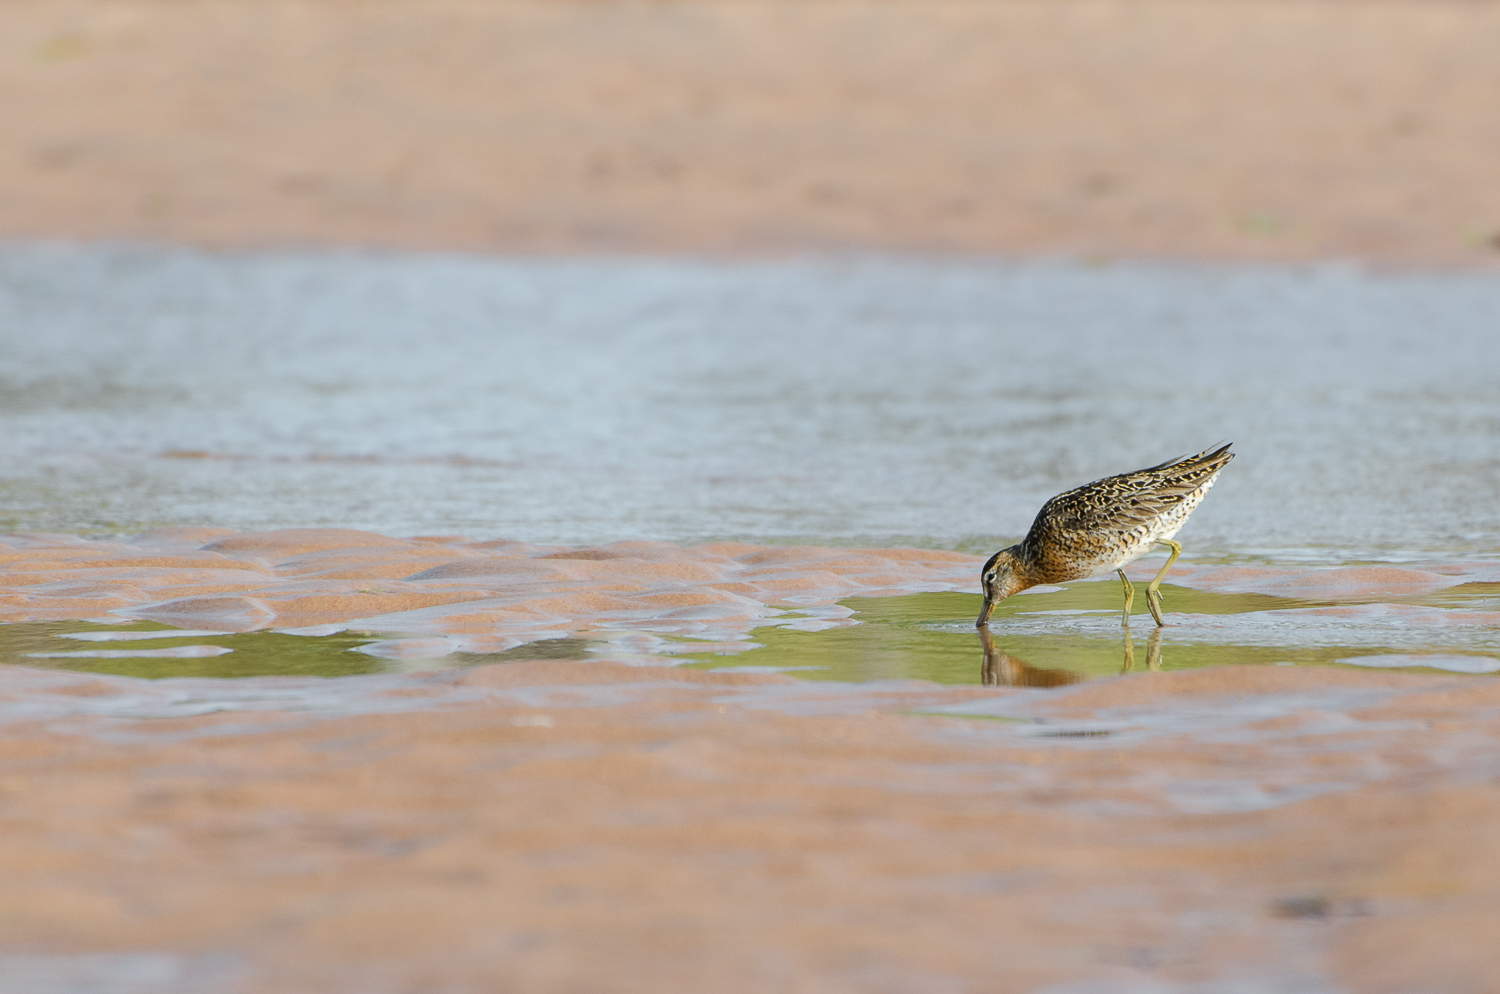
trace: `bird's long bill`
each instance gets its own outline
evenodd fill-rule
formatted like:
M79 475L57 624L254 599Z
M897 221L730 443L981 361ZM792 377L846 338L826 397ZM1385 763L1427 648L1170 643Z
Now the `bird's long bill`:
M985 628L998 601L986 597L983 608L976 621L976 628Z

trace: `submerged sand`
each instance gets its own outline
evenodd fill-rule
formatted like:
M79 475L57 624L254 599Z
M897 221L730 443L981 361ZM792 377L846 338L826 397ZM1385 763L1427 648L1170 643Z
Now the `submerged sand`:
M810 684L779 674L699 671L661 665L663 638L737 639L759 624L848 624L835 601L851 594L968 588L977 558L923 550L627 543L583 549L320 529L168 529L116 542L38 535L4 537L5 620L146 618L215 629L358 627L414 635L411 664L439 643L489 650L570 630L643 640L632 658L519 662L436 672L343 677L156 681L0 666L1 972L10 990L278 991L1209 991L1487 991L1499 978L1500 863L1490 827L1500 815L1500 684L1489 678L1261 666L1138 674L1050 690L898 682ZM1493 566L1280 569L1188 564L1177 581L1207 588L1311 592L1349 607L1490 577Z

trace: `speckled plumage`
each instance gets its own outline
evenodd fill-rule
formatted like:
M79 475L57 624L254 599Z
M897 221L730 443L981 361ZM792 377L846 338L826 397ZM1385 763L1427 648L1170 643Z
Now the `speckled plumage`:
M977 624L985 625L995 602L1032 586L1079 579L1122 568L1161 542L1174 548L1168 567L1180 549L1172 540L1233 456L1228 445L1133 472L1100 479L1054 497L1044 505L1021 543L998 552L986 563L981 577L987 604ZM1160 625L1158 585L1166 566L1148 588L1148 604ZM1121 571L1126 593L1126 625L1133 589Z

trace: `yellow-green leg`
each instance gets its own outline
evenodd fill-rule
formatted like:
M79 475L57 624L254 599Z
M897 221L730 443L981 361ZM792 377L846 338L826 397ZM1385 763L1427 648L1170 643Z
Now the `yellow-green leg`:
M1165 564L1148 586L1147 591L1148 606L1158 627L1163 627L1164 623L1161 612L1161 597L1159 586L1163 578L1180 554L1182 550L1180 544L1172 540L1162 539L1161 544L1167 545L1172 550Z
M1124 609L1122 617L1122 626L1128 628L1130 623L1130 617L1134 591L1132 585L1122 570L1116 570L1122 582L1124 591Z

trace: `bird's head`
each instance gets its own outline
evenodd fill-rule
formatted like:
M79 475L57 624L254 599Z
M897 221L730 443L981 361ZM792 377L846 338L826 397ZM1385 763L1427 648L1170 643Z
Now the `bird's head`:
M981 573L981 582L984 598L984 604L975 627L986 627L997 602L1025 587L1016 576L1017 559L1014 551L1015 546L996 553L985 564Z

